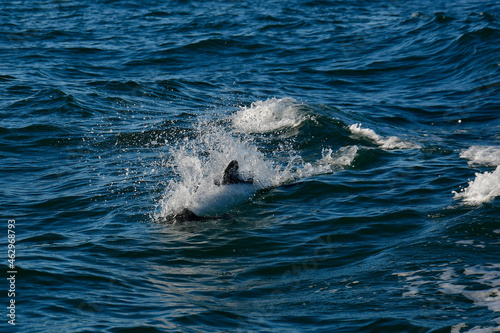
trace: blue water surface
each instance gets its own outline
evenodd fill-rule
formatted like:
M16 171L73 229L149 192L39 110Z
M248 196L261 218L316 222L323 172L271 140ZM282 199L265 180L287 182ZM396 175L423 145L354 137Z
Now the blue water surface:
M0 5L0 215L4 224L2 276L9 277L7 221L15 219L16 297L7 296L8 282L3 285L1 332L495 332L500 330L500 6L496 1L318 1L175 1L5 0ZM250 199L220 215L177 224L171 215L203 181L219 174L236 155L243 170L259 181L259 188ZM9 322L7 305L15 298L15 325Z

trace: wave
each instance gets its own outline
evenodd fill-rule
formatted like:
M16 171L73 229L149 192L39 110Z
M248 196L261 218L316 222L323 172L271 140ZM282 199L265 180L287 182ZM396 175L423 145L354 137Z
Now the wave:
M250 173L256 184L263 188L271 186L274 182L272 167L262 153L258 151L257 147L233 135L222 127L200 121L196 130L196 134L193 139L184 138L180 140L172 150L172 160L168 162L169 166L178 177L169 181L166 192L160 203L161 209L158 218L176 215L186 208L200 212L199 201L212 201L212 197L216 196L218 187L214 185L214 181L220 179L225 168L231 160L238 160L241 173ZM207 210L206 213L219 215L227 207L223 202L212 202L220 207Z
M296 127L302 123L306 118L300 111L298 102L291 98L285 98L279 99L274 98L264 101L259 101L252 103L250 107L241 107L241 110L233 114L231 118L232 124L235 129L242 132L251 133L262 133L276 130L287 127L292 128Z
M358 147L354 145L340 147L337 151L331 147L323 147L320 159L304 161L300 153L284 142L284 138L279 136L270 141L260 142L255 134L263 134L285 129L296 128L310 117L300 108L300 104L291 98L277 99L273 98L265 101L256 101L248 107L242 107L223 121L200 120L194 130L195 134L188 137L180 137L171 149L171 158L167 164L173 170L176 177L169 181L165 193L159 203L160 211L156 214L155 219L166 219L179 213L186 208L202 215L219 216L229 212L237 205L252 198L257 192L288 183L301 178L335 172L351 165L357 155ZM231 160L239 160L240 172L247 178L252 178L255 184L242 188L233 193L226 193L218 186L213 184L222 177L223 170ZM228 202L228 195L237 197Z
M463 189L459 192L453 191L455 199L462 199L464 203L471 205L479 205L483 203L492 201L495 197L500 196L500 166L498 166L493 172L477 173L475 174L476 178L473 180L468 182L468 187Z
M468 182L468 187L461 189L459 192L453 191L454 195L454 199L461 199L465 204L472 205L479 205L483 203L492 201L496 197L500 196L500 147L496 146L472 146L460 154L460 157L469 160L469 165L490 166L496 167L496 169L490 172L487 171L483 173L475 173L475 179Z
M461 153L459 157L469 160L468 164L472 165L476 164L479 165L492 166L496 166L500 165L500 146L472 146Z
M294 98L286 97L255 101L248 106L242 106L230 115L217 119L199 119L193 131L178 131L179 137L170 139L169 153L171 157L166 164L173 172L174 178L169 181L165 192L157 206L156 219L169 219L187 209L200 216L224 216L242 203L252 199L255 195L263 191L309 177L332 173L354 166L355 160L365 155L366 147L375 144L382 150L407 149L420 149L421 145L393 136L383 136L368 128L362 128L360 124L347 125L341 121L315 114L307 104L297 102ZM223 171L231 160L237 160L244 177L254 179L253 186L232 187L230 192L228 187L223 189L213 184L221 181Z
M422 147L415 143L408 141L403 140L398 137L394 136L384 137L376 134L374 130L367 128L361 128L361 124L356 123L350 126L349 125L349 129L354 136L368 139L372 141L378 145L383 149L418 149Z

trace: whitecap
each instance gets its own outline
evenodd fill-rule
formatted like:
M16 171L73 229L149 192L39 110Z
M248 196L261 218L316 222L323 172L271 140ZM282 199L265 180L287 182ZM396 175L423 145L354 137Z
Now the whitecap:
M304 121L307 117L300 111L298 102L292 98L287 97L280 99L272 98L265 101L257 101L252 103L250 107L243 107L232 115L231 119L234 129L240 132L249 133L263 133L285 128L291 128L296 127Z
M288 177L293 178L302 178L325 174L332 173L338 170L340 170L352 164L357 155L358 147L356 146L349 146L345 147L341 147L338 151L334 151L330 148L326 148L322 150L322 158L312 163L310 162L304 163L295 169L295 171Z
M171 216L178 214L184 209L188 209L201 216L210 214L217 215L229 212L235 205L249 199L257 190L275 185L277 181L276 172L273 166L251 141L234 135L221 127L200 122L197 130L197 134L193 140L183 140L178 142L178 147L173 147L171 152L172 158L169 165L177 176L170 180L165 193L159 204L161 208L156 218ZM216 186L215 182L220 181L224 170L231 160L239 160L240 172L245 178L250 178L254 179L254 185L245 187L227 186Z
M319 165L329 165L335 167L345 167L351 165L357 155L358 147L354 145L354 146L341 147L336 153L330 148L323 149L322 153L322 157L319 161Z
M500 165L500 147L496 146L472 146L461 153L460 156L461 158L468 159L470 165L475 165L496 166Z
M412 142L403 140L398 137L394 136L384 137L377 134L374 130L367 128L361 128L361 124L357 123L349 126L349 130L350 130L353 136L358 137L364 138L372 141L378 145L383 149L417 149L422 147Z

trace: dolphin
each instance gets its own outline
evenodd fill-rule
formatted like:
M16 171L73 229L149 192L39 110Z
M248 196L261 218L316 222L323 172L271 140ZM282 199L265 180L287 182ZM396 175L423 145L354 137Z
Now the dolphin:
M239 165L237 161L236 160L232 160L228 165L225 170L223 174L222 183L221 183L217 180L213 181L216 186L235 184L253 184L253 178L245 179L240 175L239 170Z
M197 189L193 196L191 204L172 216L174 223L193 221L202 221L221 217L234 206L247 200L258 190L252 178L245 178L239 171L239 164L237 160L232 160L225 169L222 176L222 180L218 179L214 180L213 185L206 186Z

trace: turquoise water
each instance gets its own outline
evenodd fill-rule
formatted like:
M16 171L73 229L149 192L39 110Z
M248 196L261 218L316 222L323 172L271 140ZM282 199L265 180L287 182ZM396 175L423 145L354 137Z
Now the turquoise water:
M0 98L1 214L4 224L2 274L7 279L15 269L15 295L8 296L9 280L4 284L2 332L495 332L500 330L500 52L500 5L489 1L225 1L67 1L3 1L0 17ZM254 187L235 192L214 185L229 162L238 159L242 176L254 179ZM8 223L15 219L15 264L8 263ZM204 215L201 220L181 221L174 216L187 207ZM15 321L6 307L15 300Z

